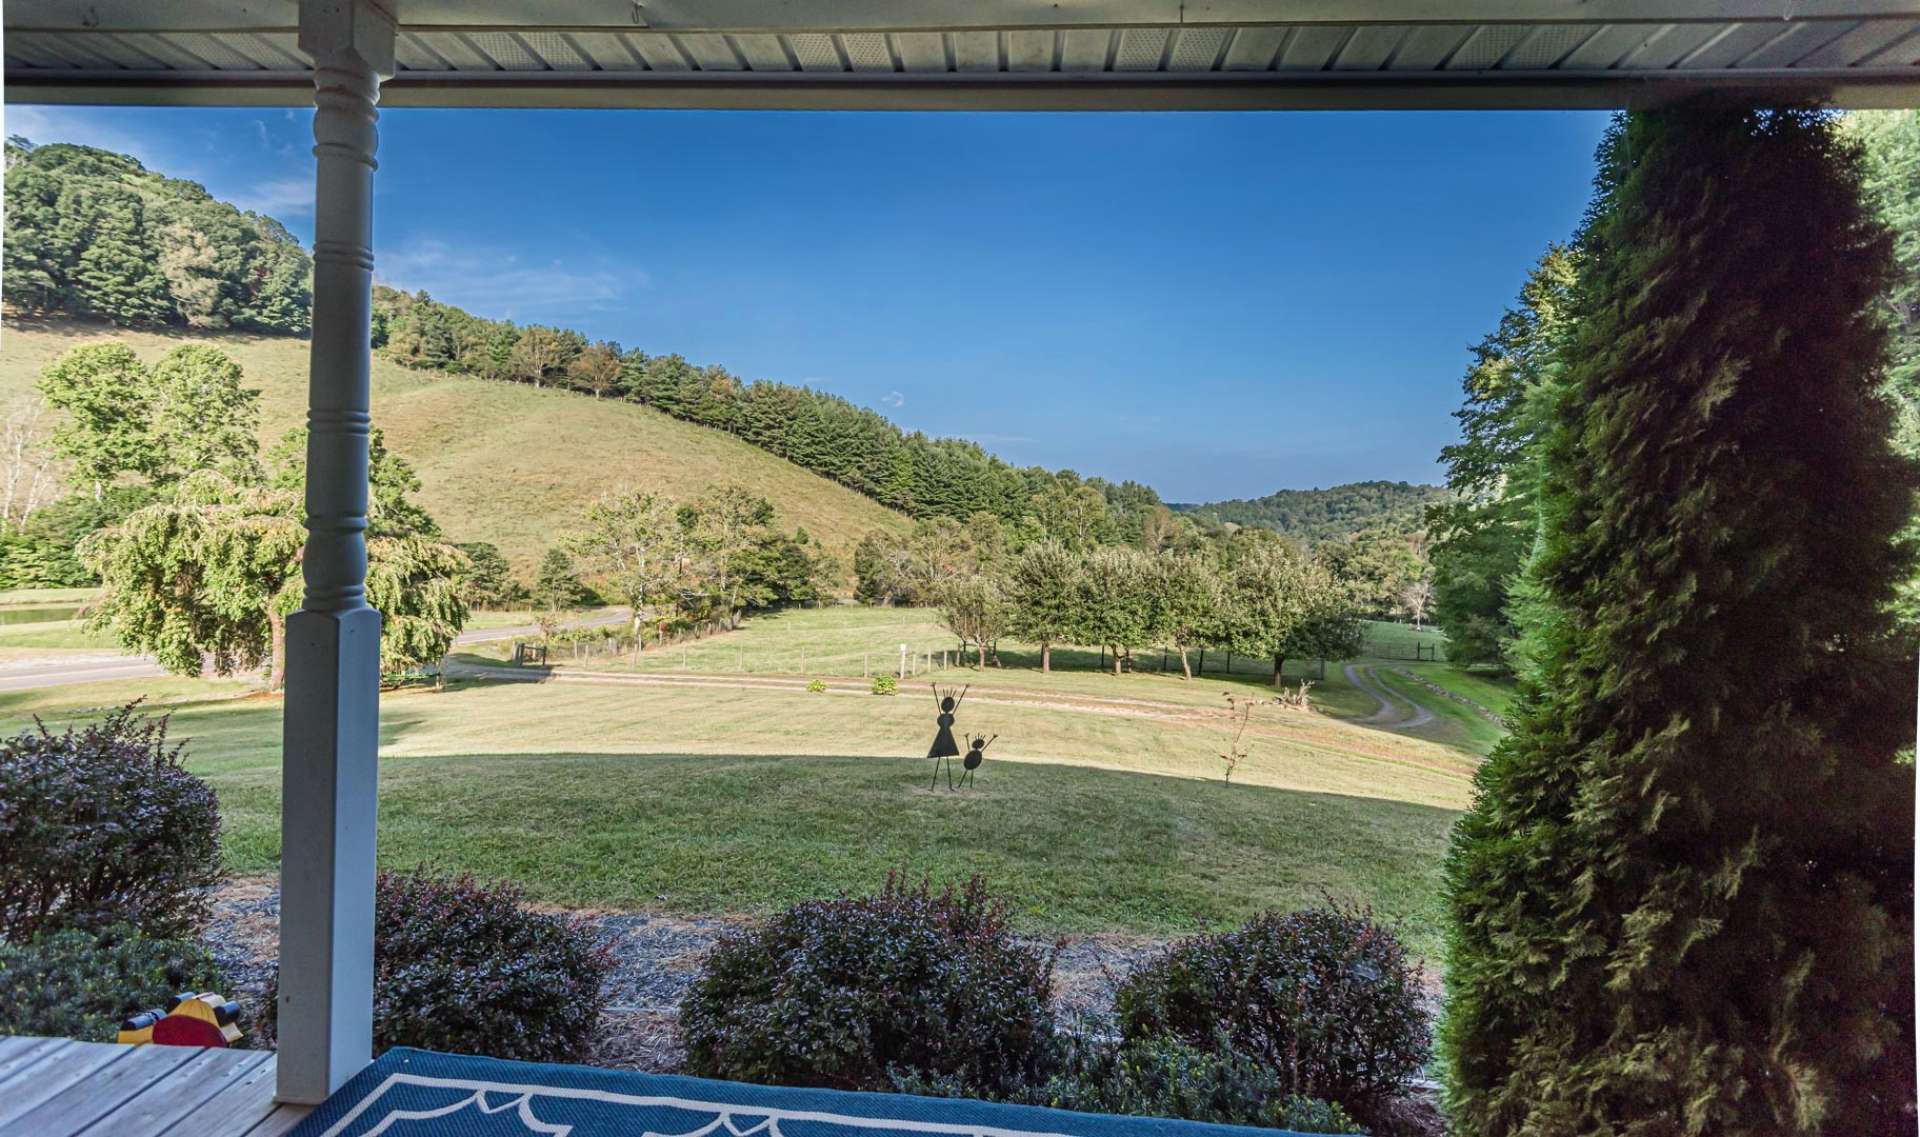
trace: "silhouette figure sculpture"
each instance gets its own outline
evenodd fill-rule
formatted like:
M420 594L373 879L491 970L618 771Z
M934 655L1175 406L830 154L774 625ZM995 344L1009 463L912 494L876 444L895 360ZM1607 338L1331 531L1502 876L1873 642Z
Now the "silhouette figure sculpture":
M945 763L950 788L953 788L953 777L951 773L951 759L962 754L952 730L955 722L955 714L969 687L960 688L957 695L951 687L943 693L937 685L932 685L940 711L937 719L938 731L927 756L934 761L933 781L930 785L930 789L937 786L942 764Z
M998 738L996 733L993 737L975 736L971 738L969 748L963 760L964 772L958 783L959 787L963 788L973 783L975 772L983 762L985 748Z

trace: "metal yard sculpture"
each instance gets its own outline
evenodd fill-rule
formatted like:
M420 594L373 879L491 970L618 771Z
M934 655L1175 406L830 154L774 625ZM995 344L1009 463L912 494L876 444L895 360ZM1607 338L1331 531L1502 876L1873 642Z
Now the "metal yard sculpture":
M973 736L970 741L969 749L963 760L964 771L958 785L963 788L973 783L975 773L983 762L985 748L998 738L996 733L993 737Z
M950 788L953 788L953 777L951 773L951 760L962 754L952 731L955 721L955 714L970 687L964 686L956 691L949 687L944 692L936 685L932 685L940 712L937 719L938 731L927 756L934 761L933 779L929 789L937 787L942 764L945 763Z

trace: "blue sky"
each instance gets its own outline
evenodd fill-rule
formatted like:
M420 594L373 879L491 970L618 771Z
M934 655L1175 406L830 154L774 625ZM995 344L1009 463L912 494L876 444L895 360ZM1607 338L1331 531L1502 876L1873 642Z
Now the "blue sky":
M1604 115L1539 113L1069 115L386 111L375 205L378 277L489 316L565 325L624 344L723 364L741 376L810 384L882 410L907 428L974 438L1010 460L1146 482L1170 500L1208 500L1372 478L1435 480L1470 345L1491 328L1545 244L1568 236L1584 205ZM7 132L116 148L311 235L311 122L299 111L8 107Z

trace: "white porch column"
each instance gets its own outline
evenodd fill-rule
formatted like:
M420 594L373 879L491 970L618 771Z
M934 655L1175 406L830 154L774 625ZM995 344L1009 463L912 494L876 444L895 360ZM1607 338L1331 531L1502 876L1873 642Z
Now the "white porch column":
M372 188L379 79L393 70L393 16L369 0L300 0L299 46L315 60L317 184L309 398L303 608L287 620L283 764L282 905L278 1007L278 1099L317 1104L371 1059L373 934L380 616L365 601L368 484Z

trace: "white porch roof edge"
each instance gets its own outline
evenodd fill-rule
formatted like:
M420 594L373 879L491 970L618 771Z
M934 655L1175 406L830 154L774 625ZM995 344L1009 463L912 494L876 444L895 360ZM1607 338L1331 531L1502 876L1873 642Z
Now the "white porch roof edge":
M855 0L398 0L395 74L382 88L388 106L1097 110L1416 108L1596 108L1641 105L1703 90L1821 98L1846 107L1910 106L1920 102L1920 1L1901 0L1459 0ZM296 105L310 99L313 64L297 43L297 0L9 0L5 12L6 98L20 102Z

